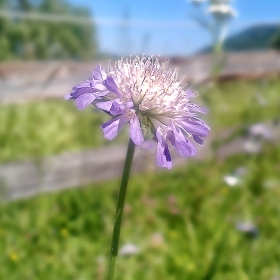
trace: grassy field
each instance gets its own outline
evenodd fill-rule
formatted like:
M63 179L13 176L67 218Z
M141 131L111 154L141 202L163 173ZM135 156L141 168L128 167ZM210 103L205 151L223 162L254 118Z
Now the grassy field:
M40 157L69 151L80 150L92 147L97 147L111 143L105 139L99 125L108 120L108 116L98 111L94 111L93 107L83 111L78 111L73 102L62 100L47 100L33 103L1 106L0 111L0 145L1 149L0 156L0 162L6 162L34 157Z
M280 145L267 142L261 152L255 155L239 154L222 161L214 158L206 162L200 163L189 160L186 165L169 171L161 171L132 177L129 186L121 239L121 245L132 243L140 249L138 254L120 257L119 266L119 280L175 280L179 279L210 280L271 280L275 277L280 277L280 202ZM104 280L107 272L109 251L117 193L119 181L117 180L51 194L43 194L26 200L0 203L0 280ZM0 112L0 162L4 162L65 152L103 145L110 143L104 140L99 126L108 117L90 110L78 111L71 102L53 100L29 104L2 106ZM219 137L219 132L230 127L248 126L255 123L279 117L280 100L279 96L280 82L276 80L265 81L229 83L210 88L200 88L200 100L210 108L207 122L211 124L212 132L215 137ZM225 175L233 174L237 169L244 171L239 185L229 187L223 179ZM252 222L256 230L246 233L237 229L237 223ZM122 141L125 135L121 135L114 143Z
M252 279L256 280L271 279L280 273L279 265L280 261L280 206L279 202L280 192L280 148L267 145L261 154L252 156L240 155L230 158L225 162L212 161L201 163L192 162L175 170L141 176L134 176L130 183L125 210L121 244L131 243L136 245L140 250L138 254L129 256L121 256L119 264L119 279L127 280L156 279L188 279L243 280ZM53 280L84 279L105 279L108 262L108 258L118 181L112 181L83 188L38 196L27 200L0 205L0 242L1 246L0 263L0 279L19 280L26 279ZM247 171L238 187L229 187L223 180L223 175L232 173L238 167L244 167ZM253 222L257 229L257 234L246 234L237 230L235 225L239 222Z
M211 126L217 132L225 128L243 125L248 126L258 122L269 120L273 118L279 118L279 112L280 100L279 95L280 83L280 79L273 79L267 80L248 81L237 81L225 83L219 85L211 88L207 88L203 87L198 89L201 97L210 109L209 118L210 118Z
M62 100L49 100L35 103L3 106L0 107L0 162L5 162L23 159L31 157L38 157L99 146L111 143L104 139L100 126L104 122L109 119L107 115L89 108L83 111L78 111L75 107L74 102ZM280 80L263 80L265 81L245 82L233 82L210 88L202 87L198 89L200 96L196 102L200 102L205 105L210 109L210 113L206 118L207 122L211 124L212 131L215 135L228 126L250 125L260 121L274 118L279 116L279 108L280 104L279 97ZM113 142L120 142L125 138L123 134Z

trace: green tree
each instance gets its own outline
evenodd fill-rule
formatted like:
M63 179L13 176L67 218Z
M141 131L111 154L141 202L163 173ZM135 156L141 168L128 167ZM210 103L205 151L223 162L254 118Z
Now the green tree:
M271 43L272 47L276 49L276 50L280 50L280 29L277 34L272 38Z
M1 49L0 60L23 59L61 59L65 58L72 59L84 59L93 58L97 51L97 45L95 39L95 28L93 24L83 24L75 22L64 22L56 20L51 21L14 18L0 18L0 47ZM74 7L63 0L41 0L37 1L31 0L14 0L10 1L4 0L0 0L0 9L7 10L11 10L21 12L35 12L50 15L79 17L85 19L90 19L90 14L87 9L80 7Z

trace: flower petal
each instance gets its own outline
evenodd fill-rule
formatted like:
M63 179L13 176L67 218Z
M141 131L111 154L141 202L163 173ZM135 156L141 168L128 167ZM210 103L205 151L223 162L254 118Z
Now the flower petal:
M105 123L101 126L102 131L103 129L104 136L106 139L111 140L115 138L118 134L119 131L123 125L129 121L129 120L125 115L121 115L121 116L116 117Z
M197 135L193 135L194 142L195 140L198 144L203 145L204 141L199 137Z
M193 91L189 89L188 89L184 92L186 93L186 97L189 99L192 99L195 95Z
M186 120L187 122L192 124L204 126L206 128L210 131L211 130L209 126L202 120L200 118L194 117L188 117L190 118L185 118L185 122Z
M167 143L165 140L161 131L161 130L160 126L157 130L156 135L157 139L158 139L156 156L156 160L158 165L166 168L171 169L173 165L172 162L170 153L168 147Z
M109 76L104 82L105 87L110 91L114 93L119 97L121 97L123 95L121 91L118 88L113 78L114 77Z
M102 131L103 129L104 137L109 140L110 140L114 139L117 135L119 131L119 128L120 118L115 118L109 121L110 122L104 123L101 127Z
M106 87L102 84L98 83L97 82L94 86L94 88L98 91L102 91L103 92L104 91L109 92Z
M73 98L71 94L68 94L64 96L64 99L67 100L73 99Z
M189 141L188 141L180 130L177 130L175 126L172 127L174 127L173 130L168 132L168 138L169 140L175 148L180 155L186 157L190 157L192 154L192 149L189 144Z
M135 144L139 146L140 145L144 142L144 138L142 132L139 120L137 116L135 114L135 117L130 120L130 136L132 140Z
M192 112L196 112L204 114L207 114L209 112L207 108L200 106L196 104L190 104L186 107Z
M111 108L114 101L115 100L108 100L110 101L100 102L96 103L95 106L100 109L104 111L105 111L109 112Z
M119 115L124 113L125 109L124 105L122 104L121 100L108 100L110 101L100 102L99 102L94 105L100 109L108 112L112 115L114 116Z
M75 99L77 108L80 110L83 110L84 109L92 103L96 98L93 94L85 94L81 95Z
M203 137L208 135L209 133L209 127L201 121L201 122L189 120L190 119L187 119L179 123L188 133Z
M191 149L191 156L195 156L197 154L197 150L193 143L190 141L186 139L188 145Z
M96 92L96 90L92 88L89 87L85 88L87 87L83 88L73 89L73 91L69 94L75 99L82 95L86 94L90 94Z
M105 73L100 65L99 64L96 68L96 70L92 71L92 76L93 80L96 80L101 81L106 78L106 73Z
M125 110L125 107L120 100L114 100L114 102L113 102L110 110L110 114L115 115L123 114Z

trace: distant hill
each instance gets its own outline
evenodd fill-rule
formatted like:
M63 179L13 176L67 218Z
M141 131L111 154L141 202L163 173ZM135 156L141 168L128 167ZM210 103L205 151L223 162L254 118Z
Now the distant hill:
M272 39L280 30L280 25L276 24L267 24L265 25L257 25L246 29L237 34L231 36L226 39L224 43L224 49L227 51L242 51L261 50L272 49L271 43ZM212 46L208 46L200 51L200 53L204 53L212 51Z

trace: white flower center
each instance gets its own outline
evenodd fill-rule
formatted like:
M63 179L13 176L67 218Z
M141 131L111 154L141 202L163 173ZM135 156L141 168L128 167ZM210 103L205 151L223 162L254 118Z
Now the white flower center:
M178 75L177 70L167 70L168 62L160 63L158 58L148 57L150 58L143 57L137 57L131 61L122 59L116 63L116 65L109 70L120 90L123 92L125 101L132 100L136 110L144 116L146 115L157 119L161 116L170 117L174 117L186 114L185 108L189 100L188 99L182 85L183 79L178 81Z

